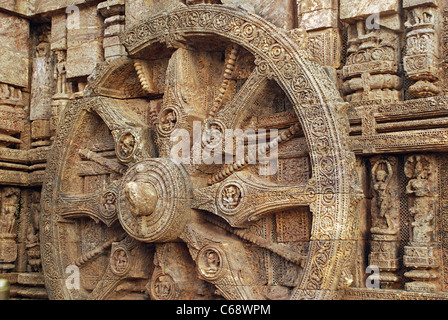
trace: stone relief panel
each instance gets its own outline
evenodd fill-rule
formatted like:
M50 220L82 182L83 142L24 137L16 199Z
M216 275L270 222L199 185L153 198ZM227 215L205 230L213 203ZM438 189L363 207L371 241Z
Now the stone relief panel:
M71 13L63 13L70 3L40 0L28 6L21 1L0 3L9 13L0 13L1 37L5 45L0 60L0 227L0 277L11 279L15 295L22 298L195 300L224 299L448 299L445 207L447 100L447 8L445 2L430 0L332 1L173 0L81 1L73 3L79 11L79 28L71 28ZM243 160L208 164L194 162L197 152L217 152L227 129L247 129ZM174 133L183 130L191 134L198 130L206 132L199 143L190 142L189 162L180 165L170 160ZM69 290L61 281L70 265L81 269L82 291ZM259 150L252 149L252 139L268 142ZM369 277L366 267L377 267L379 274ZM366 278L378 285L378 290L371 290ZM222 134L218 140L209 132L213 130ZM268 160L277 151L275 166Z

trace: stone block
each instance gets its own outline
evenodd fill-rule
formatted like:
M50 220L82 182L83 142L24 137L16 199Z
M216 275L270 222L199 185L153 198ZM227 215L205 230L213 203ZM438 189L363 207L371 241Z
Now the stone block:
M15 9L15 0L0 0L0 8L12 11Z
M136 0L134 1L126 1L126 27L130 26L137 22L141 19L147 18L152 16L163 11L166 12L186 5L179 0Z
M338 28L338 11L334 9L322 9L320 10L302 13L301 22L300 26L308 31L311 30L326 28Z
M300 12L303 13L311 12L320 10L325 9L330 9L337 10L338 8L338 1L334 0L322 0L318 1L312 0L303 0L298 3L298 6L300 6Z
M26 20L19 17L13 16L0 12L0 82L24 88L28 88L29 60L29 22Z
M106 1L99 3L97 8L100 14L105 18L117 15L123 15L125 12L125 1L123 0L113 0L111 1Z
M403 0L403 8L408 8L416 6L437 6L439 5L439 1L437 0Z
M36 120L31 123L31 138L35 140L39 140L48 138L51 136L50 133L50 122L47 120Z
M294 25L294 8L295 3L293 1L285 0L222 0L223 5L228 5L254 12L278 27L286 29L292 29Z
M79 28L68 29L67 36L67 78L71 78L84 77L90 75L97 64L103 60L103 56L102 37L103 33L102 26L102 20L97 11L96 7L81 8L79 14Z
M52 17L51 24L51 50L55 51L60 50L67 50L67 20L65 14L59 14L61 15L56 15Z
M340 20L348 20L358 18L364 18L370 15L374 14L395 13L399 12L399 0L384 0L380 1L374 0L341 0L340 5Z

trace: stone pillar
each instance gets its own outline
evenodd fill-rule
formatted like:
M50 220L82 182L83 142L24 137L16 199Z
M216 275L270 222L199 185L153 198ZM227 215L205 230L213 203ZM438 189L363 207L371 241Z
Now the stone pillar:
M18 147L23 142L20 138L21 133L24 131L24 123L26 115L24 110L25 104L21 89L4 83L0 83L0 147Z
M398 251L399 245L399 208L396 200L398 194L397 159L390 156L388 157L376 157L371 159L372 167L371 173L372 181L372 187L374 194L372 201L371 214L372 218L371 237L371 250L369 256L369 265L379 267L379 279L381 288L396 288L400 281L400 279L396 273L399 269Z
M444 94L448 94L448 3L445 2L441 10L442 15L441 28L441 42L440 40L442 51L441 49L442 65L442 74L441 78L443 83L443 88Z
M407 158L405 164L405 174L410 180L405 191L409 196L409 210L412 217L411 222L412 230L410 242L405 248L405 252L403 260L404 266L410 269L403 275L413 281L405 283L405 289L409 291L426 292L435 292L440 290L438 281L439 275L438 269L440 266L440 253L437 247L434 230L436 207L435 189L437 181L437 171L433 157L428 155L412 155Z
M402 29L399 0L385 0L380 2L355 0L340 0L340 17L342 21L348 24L347 35L347 56L345 65L342 70L343 85L342 90L348 102L371 100L381 100L387 102L398 101L402 100L402 80L398 75L401 60L400 39L400 33Z
M38 37L38 42L33 60L33 66L31 84L30 111L31 129L31 147L34 148L51 145L50 138L49 124L50 124L53 89L53 71L50 38L50 30L48 26L41 25Z
M405 0L402 6L406 9L407 19L405 23L406 31L406 52L403 61L407 77L411 80L417 82L409 88L410 95L415 98L421 98L434 96L440 94L441 90L437 82L440 76L439 57L439 37L436 28L439 18L439 11L437 7L437 0Z
M3 68L0 68L0 147L11 147L18 148L22 143L22 135L25 126L24 121L26 117L25 107L28 96L25 92L29 92L29 71L30 67L29 42L29 22L25 19L0 12L1 29L0 36L0 64Z
M34 190L27 191L28 209L29 211L26 216L25 242L26 246L27 262L27 272L39 272L41 268L40 249L39 233L40 205L40 191Z
M340 67L341 59L341 38L339 28L339 2L336 0L323 0L319 1L307 0L297 1L298 22L297 23L298 27L304 29L308 34L308 49L316 61L322 65L332 67L336 69Z
M68 81L73 81L76 93L70 97L79 97L83 96L83 92L87 84L87 77L91 75L97 64L103 61L104 57L103 46L103 22L97 10L96 6L79 7L79 12L76 12L78 23L67 29L67 54L65 67Z
M7 187L2 189L1 196L0 230L0 272L5 272L10 271L15 268L15 264L18 257L18 247L16 240L17 235L16 230L17 226L16 222L18 213L20 189Z
M48 126L42 127L45 125L34 124L35 128L39 125L39 130L49 130L50 137L54 138L59 119L59 115L68 102L71 94L72 94L72 87L67 77L67 36L68 32L67 27L67 17L65 13L52 16L51 27L51 49L53 53L54 73L53 71L54 88L51 106L51 117Z
M103 43L104 53L104 57L106 61L124 57L127 55L126 50L123 45L121 45L119 38L119 34L124 31L125 25L125 5L124 0L113 0L99 3L97 8L102 17L106 19L104 22L105 26Z

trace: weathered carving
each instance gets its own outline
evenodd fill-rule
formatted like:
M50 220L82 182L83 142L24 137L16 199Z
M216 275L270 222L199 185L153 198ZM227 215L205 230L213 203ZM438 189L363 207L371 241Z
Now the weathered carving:
M435 96L442 92L438 85L433 83L438 81L440 75L439 62L439 51L438 46L439 40L435 28L438 18L437 9L432 7L414 7L407 10L408 18L404 24L407 30L406 39L406 54L403 61L405 70L408 77L416 83L409 88L410 94L415 98Z
M398 255L399 239L399 227L400 223L399 210L396 200L398 196L397 187L398 189L398 174L397 159L393 157L381 158L372 158L372 167L371 171L374 196L372 203L372 208L371 212L372 216L371 240L370 245L369 264L379 267L380 273L377 279L383 288L394 287L400 278L395 274L399 267Z
M447 3L439 0L304 0L300 1L280 0L125 0L87 1L76 7L52 0L1 5L0 69L0 278L10 279L14 298L195 300L204 299L448 299L447 201L448 153L447 44ZM70 285L70 270L80 274L79 290Z
M18 251L16 240L16 222L18 214L19 198L20 189L14 188L6 188L2 190L2 204L0 216L0 269L3 271L8 271L14 268L17 257Z
M396 160L382 159L373 164L372 173L373 189L375 193L372 212L373 220L373 226L371 231L376 234L387 234L396 235L398 232L398 213L396 205L393 200L396 195L393 190L393 186L391 185L392 179L396 173L391 163L396 163Z
M431 157L427 155L414 155L407 158L405 166L405 174L410 180L406 188L406 192L410 197L410 206L409 210L413 218L411 223L412 229L412 236L409 245L405 247L404 265L413 269L405 273L405 276L415 281L406 283L405 289L413 291L430 292L434 292L439 290L439 285L433 281L439 277L437 270L439 266L439 255L438 250L434 243L434 227L435 209L434 188L434 180L437 173Z
M59 159L58 154L67 142L79 135L81 148L72 151L83 161L90 161L112 172L120 182L116 199L106 191L85 200L103 209L104 215L116 210L120 225L127 234L145 244L156 243L157 253L161 242L184 240L197 267L199 278L215 286L219 293L227 298L250 299L272 295L261 288L256 275L262 273L261 266L251 262L254 254L247 250L241 241L247 241L277 255L269 261L289 261L306 269L300 282L294 281L295 290L292 295L280 295L296 298L307 298L312 291L319 298L332 297L334 291L345 286L336 279L323 280L328 276L324 269L330 268L338 274L350 264L343 256L350 251L353 220L344 218L350 214L350 176L347 164L353 159L345 143L334 137L342 137L339 119L344 116L333 103L342 102L334 86L320 66L305 60L306 54L296 47L296 43L268 23L220 6L191 6L162 17L158 16L136 25L120 36L131 55L139 55L147 47L164 43L170 48L189 41L192 33L224 36L232 45L225 62L214 70L218 74L224 70L224 82L218 77L209 76L209 90L216 87L216 95L209 100L211 109L203 107L186 87L179 87L177 81L183 79L179 70L175 70L176 59L185 59L184 68L193 68L195 60L183 49L178 49L173 55L169 64L163 105L156 123L158 154L163 157L169 156L170 135L176 129L191 129L192 120L206 120L209 110L216 110L215 120L221 124L221 129L234 128L250 114L250 104L257 91L248 91L250 84L267 83L268 77L278 81L292 103L294 114L298 119L285 128L273 142L261 150L265 155L278 145L282 145L303 132L308 132L308 144L313 172L313 181L300 177L303 185L275 186L247 173L239 167L241 176L234 174L229 180L219 179L206 188L201 181L208 181L212 172L200 164L197 172L193 166L184 167L164 158L157 158L143 149L127 162L127 158L140 143L141 135L146 127L135 119L136 114L124 112L123 103L113 99L95 98L72 101L60 121L67 124L58 134L53 149L53 161L48 165L49 175L72 174L69 168L62 165L68 158ZM295 230L281 227L281 240L295 239L290 232L303 232L303 236L296 238L302 244L310 240L308 256L304 259L285 244L276 243L233 227L249 227L252 223L280 210L288 210L300 206L310 206L315 218L298 224ZM53 209L54 197L63 189L76 193L74 188L49 179L43 192L43 224L48 226L43 235L44 269L48 277L47 284L54 298L68 297L73 294L58 288L54 280L65 264L54 265L54 257L64 248L50 249L62 243L53 241L53 230L63 227L53 225L53 218L61 215ZM168 272L166 264L160 260L154 265L163 272L153 278L154 283L145 285L151 296L161 299L175 297L180 284L178 277L183 274L180 269ZM116 155L121 167L102 151L94 149L87 137L93 132L88 129L93 120L103 121L103 133L114 138ZM111 248L110 269L114 279L125 276L125 266L135 264L123 250ZM236 54L237 45L243 57L252 54L257 62L258 67L248 75L242 89L236 86L239 77L243 76ZM220 235L220 222L211 228L200 217L212 213L218 214L231 223L224 226L241 239ZM93 290L91 297L102 297L112 289L113 280L92 282ZM102 79L93 79L90 94L95 93L95 84L103 84L110 73L104 70ZM345 220L345 227L339 230L332 230L332 224ZM87 211L82 216L100 219L93 211ZM221 60L201 54L217 64ZM97 247L102 248L108 242L106 237ZM63 215L67 219L77 219L78 215ZM106 234L114 235L114 228L104 230ZM142 73L134 76L142 83ZM198 58L196 62L207 63L206 59ZM98 270L90 266L91 272L98 274ZM79 124L87 129L79 132ZM292 283L283 277L282 283ZM164 259L171 259L167 251ZM206 214L196 209L211 211ZM125 123L122 118L133 119ZM331 258L339 251L338 258ZM204 45L210 45L205 37ZM328 262L316 264L316 260ZM334 243L325 240L336 239ZM236 73L230 74L233 67Z
M401 95L402 81L396 74L398 71L398 62L400 58L398 47L398 36L394 31L384 28L380 29L376 28L368 28L366 21L362 20L349 27L349 35L346 64L343 68L343 76L345 81L343 84L343 90L346 95L346 101L379 100L397 101L401 100Z

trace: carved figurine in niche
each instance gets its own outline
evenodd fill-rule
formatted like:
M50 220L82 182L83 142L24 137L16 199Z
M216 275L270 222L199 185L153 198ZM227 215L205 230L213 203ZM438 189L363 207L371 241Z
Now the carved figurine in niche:
M46 57L49 55L50 49L50 44L49 40L48 31L44 30L44 32L38 37L39 43L36 47L36 57Z
M113 252L111 262L111 266L114 271L115 272L121 274L126 272L128 268L129 264L129 260L128 255L124 249L119 248Z
M3 189L1 213L0 214L0 271L6 271L14 269L15 265L14 263L17 258L18 247L15 239L17 235L15 231L18 212L20 190L16 188L7 188L9 187Z
M14 212L14 211L7 210L4 214L0 215L0 230L2 234L10 234L14 233L16 218Z
M161 116L161 127L162 131L167 132L171 132L175 127L177 123L177 118L175 113L172 109Z
M387 159L382 159L375 163L372 169L373 188L375 192L375 204L373 216L374 218L372 232L379 234L398 234L398 213L393 203L393 193L390 188L390 185L393 174L393 169L391 164Z
M236 208L238 205L240 201L241 196L241 192L237 186L233 185L228 185L223 191L222 200L224 207L231 210Z
M14 233L15 226L16 222L16 218L18 210L19 200L19 190L15 188L6 188L5 190L2 208L2 213L0 216L0 229L3 233L10 234Z
M111 192L108 192L103 196L102 201L102 206L103 204L104 211L107 215L111 215L115 213L116 211L116 198L115 194Z
M206 252L206 267L204 271L210 276L214 275L218 272L220 264L220 260L218 254L214 251L210 250Z
M30 223L27 228L26 237L26 241L27 247L32 247L38 244L39 236L39 234L35 232L34 228Z
M173 283L173 281L169 276L165 275L161 275L156 279L154 287L154 293L157 298L161 300L165 300L165 299L169 298L172 293Z
M55 52L56 58L57 59L55 68L54 77L55 80L57 85L56 88L56 92L57 94L61 94L63 95L68 93L67 86L67 81L66 60L66 52L61 50Z
M128 133L121 138L119 142L119 152L122 157L127 157L131 156L134 150L136 145L136 141L134 136L132 134Z
M431 192L431 188L429 179L431 174L431 165L430 161L427 157L420 155L409 157L405 165L405 173L407 177L411 179L408 184L406 190L406 194L413 196L410 209L409 210L414 220L411 224L413 227L413 242L430 242L434 228L432 224L434 217L433 201Z
M32 224L29 224L27 228L26 237L26 247L28 258L28 266L27 268L28 272L39 272L41 263L40 258L40 251L39 234L39 230L35 230Z

